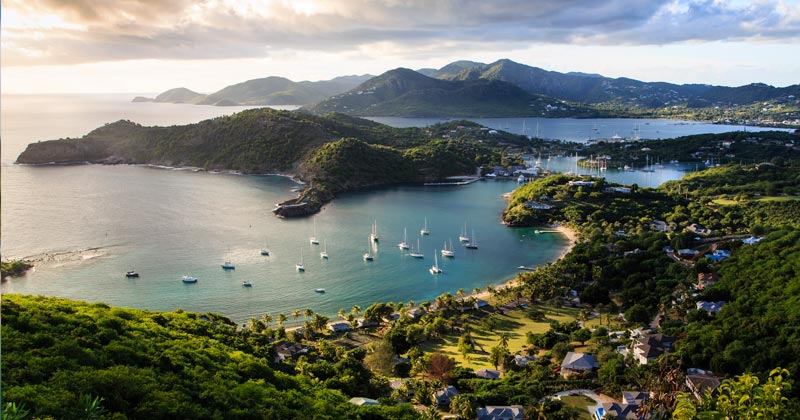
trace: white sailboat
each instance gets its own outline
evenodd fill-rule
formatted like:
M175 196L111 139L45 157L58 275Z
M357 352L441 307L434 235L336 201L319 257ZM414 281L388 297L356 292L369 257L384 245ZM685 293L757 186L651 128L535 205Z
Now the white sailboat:
M372 226L372 232L370 235L370 240L376 242L380 241L379 240L379 236L377 232L377 221L375 220Z
M467 235L467 223L465 222L463 231L462 232L459 237L459 241L462 242L469 242L470 239L469 238Z
M320 252L320 257L323 259L328 259L329 257L328 253L327 252L327 244L325 240L324 242L323 251Z
M429 270L430 273L435 275L437 274L441 274L442 272L441 268L438 265L438 259L436 254L436 250L434 250L434 264Z
M309 241L311 245L319 245L320 242L319 241L316 237L316 219L314 219L314 230L313 237L312 235L309 239Z
M301 247L300 252L300 262L295 265L296 270L299 272L304 272L305 270L304 264L303 261L303 251Z
M445 257L449 257L451 258L455 256L454 249L453 251L452 241L450 241L450 246L448 249L447 242L444 243L444 246L442 250L441 249L441 254Z
M424 227L420 230L420 234L424 236L425 235L429 235L429 233L427 225L427 218L425 218L424 225Z
M416 250L412 247L411 251L408 255L414 258L424 258L424 254L421 252L420 243L419 245L419 240L418 238L417 244L417 248Z
M407 231L405 227L404 228L404 232L403 241L397 245L401 250L405 250L409 249L409 246L407 242Z
M268 256L270 255L270 251L269 251L266 238L265 239L265 246L264 248L260 250L260 254L264 256Z
M363 260L366 261L373 261L374 259L373 255L371 253L371 241L368 241L368 248L367 253L363 254Z
M478 249L478 247L476 237L473 229L472 233L472 237L469 241L465 246L468 249Z

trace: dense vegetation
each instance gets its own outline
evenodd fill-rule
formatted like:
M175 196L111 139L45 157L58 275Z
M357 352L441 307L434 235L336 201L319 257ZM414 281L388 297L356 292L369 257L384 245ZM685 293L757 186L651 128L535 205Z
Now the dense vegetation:
M185 419L388 418L417 418L410 405L385 405L361 408L348 403L349 395L378 397L387 387L362 366L363 350L340 352L328 365L329 375L336 379L324 381L271 366L272 346L265 335L240 331L226 318L211 314L202 315L182 312L160 313L109 307L103 304L86 304L61 299L4 295L2 299L3 314L2 337L3 366L2 387L3 401L27 410L34 416L69 419L87 419L93 402L99 402L90 411L99 418L120 419Z
M23 261L3 261L0 264L2 268L0 272L3 278L23 275L24 273L33 266L27 262Z
M353 189L399 182L415 182L433 180L452 175L474 174L477 166L503 163L501 151L522 142L522 137L504 133L492 134L471 122L448 122L425 128L396 128L341 114L318 116L305 113L257 109L183 126L161 127L145 127L129 121L121 121L100 127L80 139L65 139L31 143L16 162L30 164L91 162L106 163L138 163L196 167L202 170L235 170L247 173L292 173L312 184L299 198L286 203L284 216L304 215L315 212L335 194Z

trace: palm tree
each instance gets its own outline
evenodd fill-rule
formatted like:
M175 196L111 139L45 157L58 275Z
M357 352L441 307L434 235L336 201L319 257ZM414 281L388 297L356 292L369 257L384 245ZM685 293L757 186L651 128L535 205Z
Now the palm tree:
M340 308L337 313L337 316L341 319L345 319L345 310L344 308Z
M314 315L314 311L310 309L305 309L303 312L304 317L306 318L310 318Z
M279 313L277 316L277 322L279 327L282 328L284 323L287 319L286 315L282 313Z
M460 299L463 299L465 295L465 292L463 288L459 288L461 289L458 289L457 294Z
M324 330L329 319L328 317L315 313L311 322L315 330L320 332Z
M361 307L358 305L353 305L351 312L352 313L357 316L361 313Z
M409 308L414 307L415 302L412 300L410 298L407 304L407 305Z
M291 312L291 315L294 320L295 320L299 318L302 314L303 313L299 310L296 309Z
M262 322L266 325L270 324L273 320L273 318L271 314L267 313L265 313L262 318Z
M507 332L504 332L500 334L499 342L499 346L507 348L508 344L509 336Z
M472 290L472 292L475 296L476 295L480 294L481 290L480 288L476 287Z

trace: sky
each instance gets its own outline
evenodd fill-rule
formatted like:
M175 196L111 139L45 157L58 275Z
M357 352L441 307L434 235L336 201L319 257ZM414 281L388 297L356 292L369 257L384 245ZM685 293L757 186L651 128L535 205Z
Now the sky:
M464 59L487 63L503 58L553 71L597 73L610 77L628 77L641 80L737 86L757 82L780 86L800 83L800 0L288 0L2 0L0 11L0 87L4 93L155 93L180 86L208 94L234 83L267 76L282 76L294 80L322 80L349 74L379 74L394 68L439 68L451 62Z

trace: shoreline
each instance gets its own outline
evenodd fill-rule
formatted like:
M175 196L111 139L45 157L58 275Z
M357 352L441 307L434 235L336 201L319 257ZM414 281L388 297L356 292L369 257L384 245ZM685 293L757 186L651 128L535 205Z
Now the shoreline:
M555 260L552 261L552 263L562 259L571 252L578 240L578 235L577 231L567 226L560 225L554 228L558 233L564 236L567 240L567 245ZM516 286L517 282L515 278L514 279L510 279L493 286L495 290L501 290L507 288ZM465 299L472 297L485 300L491 296L490 292L484 291L477 294L471 293L465 296Z

